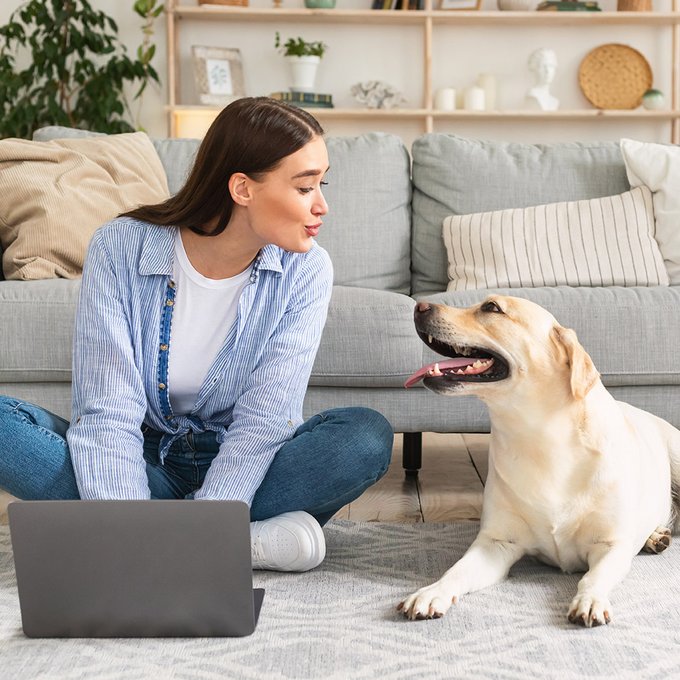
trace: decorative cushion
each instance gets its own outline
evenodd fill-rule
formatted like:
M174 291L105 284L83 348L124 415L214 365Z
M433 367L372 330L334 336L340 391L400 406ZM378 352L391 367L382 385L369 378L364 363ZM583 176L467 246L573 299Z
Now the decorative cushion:
M144 132L79 139L64 139L45 142L12 139L0 140L0 241L3 251L3 268L6 279L74 278L80 276L88 243L96 228L122 212L141 205L161 202L169 196L165 173L154 147Z
M448 273L450 281L446 290L460 290L507 287L512 288L566 285L573 286L635 286L668 285L668 276L654 236L654 218L651 193L646 187L640 187L619 195L588 200L559 203L447 217L443 224L443 235L449 262Z
M680 284L680 147L653 143L645 143L623 138L620 143L629 182L633 186L647 186L652 192L656 224L656 238L668 272L671 284Z
M544 144L511 143L468 139L448 134L436 133L421 136L413 143L413 188L412 292L444 291L448 282L446 253L442 243L442 221L447 216L594 198L618 194L630 189L618 142L603 142Z
M157 138L150 138L165 170L169 190L172 195L176 194L185 182L191 168L201 140L197 139ZM36 141L50 141L54 139L97 137L106 136L106 133L95 132L60 126L46 126L35 131L32 138Z

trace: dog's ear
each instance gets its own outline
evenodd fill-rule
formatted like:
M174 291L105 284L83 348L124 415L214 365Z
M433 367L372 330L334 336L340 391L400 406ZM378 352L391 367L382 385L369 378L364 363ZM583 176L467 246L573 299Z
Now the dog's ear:
M572 395L577 399L583 399L596 383L600 376L588 354L579 342L576 333L571 329L557 325L553 328L551 338L556 343L570 370L570 384Z

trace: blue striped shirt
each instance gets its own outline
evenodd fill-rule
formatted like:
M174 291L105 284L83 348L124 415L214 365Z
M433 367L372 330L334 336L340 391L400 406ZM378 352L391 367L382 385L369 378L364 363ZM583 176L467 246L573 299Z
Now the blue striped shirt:
M236 320L200 388L196 404L189 415L173 414L168 400L167 359L171 346L170 324L176 284L172 281L175 228L158 226L127 218L119 218L101 227L92 238L86 259L76 320L74 344L72 424L66 435L80 494L83 499L142 499L150 497L143 451L142 424L164 433L159 452L162 460L173 442L188 432L214 431L220 447L202 486L195 494L196 499L236 499L250 503L277 452L302 422L302 403L325 321L332 288L333 269L327 253L316 243L307 254L289 253L271 244L262 249L254 262L252 274L240 298Z

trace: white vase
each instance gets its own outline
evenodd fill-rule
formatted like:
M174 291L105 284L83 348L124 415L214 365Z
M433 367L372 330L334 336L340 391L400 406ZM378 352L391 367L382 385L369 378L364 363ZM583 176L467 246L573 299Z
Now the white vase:
M313 92L315 79L317 70L320 60L320 56L287 56L286 59L290 66L292 84L290 90L304 92Z

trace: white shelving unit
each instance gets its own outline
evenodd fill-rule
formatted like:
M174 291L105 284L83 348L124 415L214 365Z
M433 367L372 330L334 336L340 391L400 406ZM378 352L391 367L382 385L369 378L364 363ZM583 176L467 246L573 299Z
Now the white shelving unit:
M432 132L436 121L444 120L489 121L574 121L631 120L666 121L670 122L670 142L680 143L680 95L678 84L680 73L680 0L673 0L673 12L551 12L441 11L432 9L432 0L426 0L425 10L399 10L325 9L255 8L211 5L191 6L167 0L168 87L169 97L168 107L169 135L176 136L178 118L187 113L203 116L208 122L216 116L220 109L185 104L180 101L179 60L180 25L184 21L218 21L236 26L243 23L294 24L359 24L363 26L414 26L422 32L423 65L422 70L422 99L420 107L385 110L373 110L361 108L313 108L313 114L322 120L367 121L367 129L372 121L414 121L421 124L423 132ZM671 83L668 109L659 111L582 109L553 111L507 110L476 112L460 110L446 112L433 109L433 87L432 54L437 26L473 27L480 30L490 27L568 27L578 31L579 27L606 26L639 26L671 31Z

